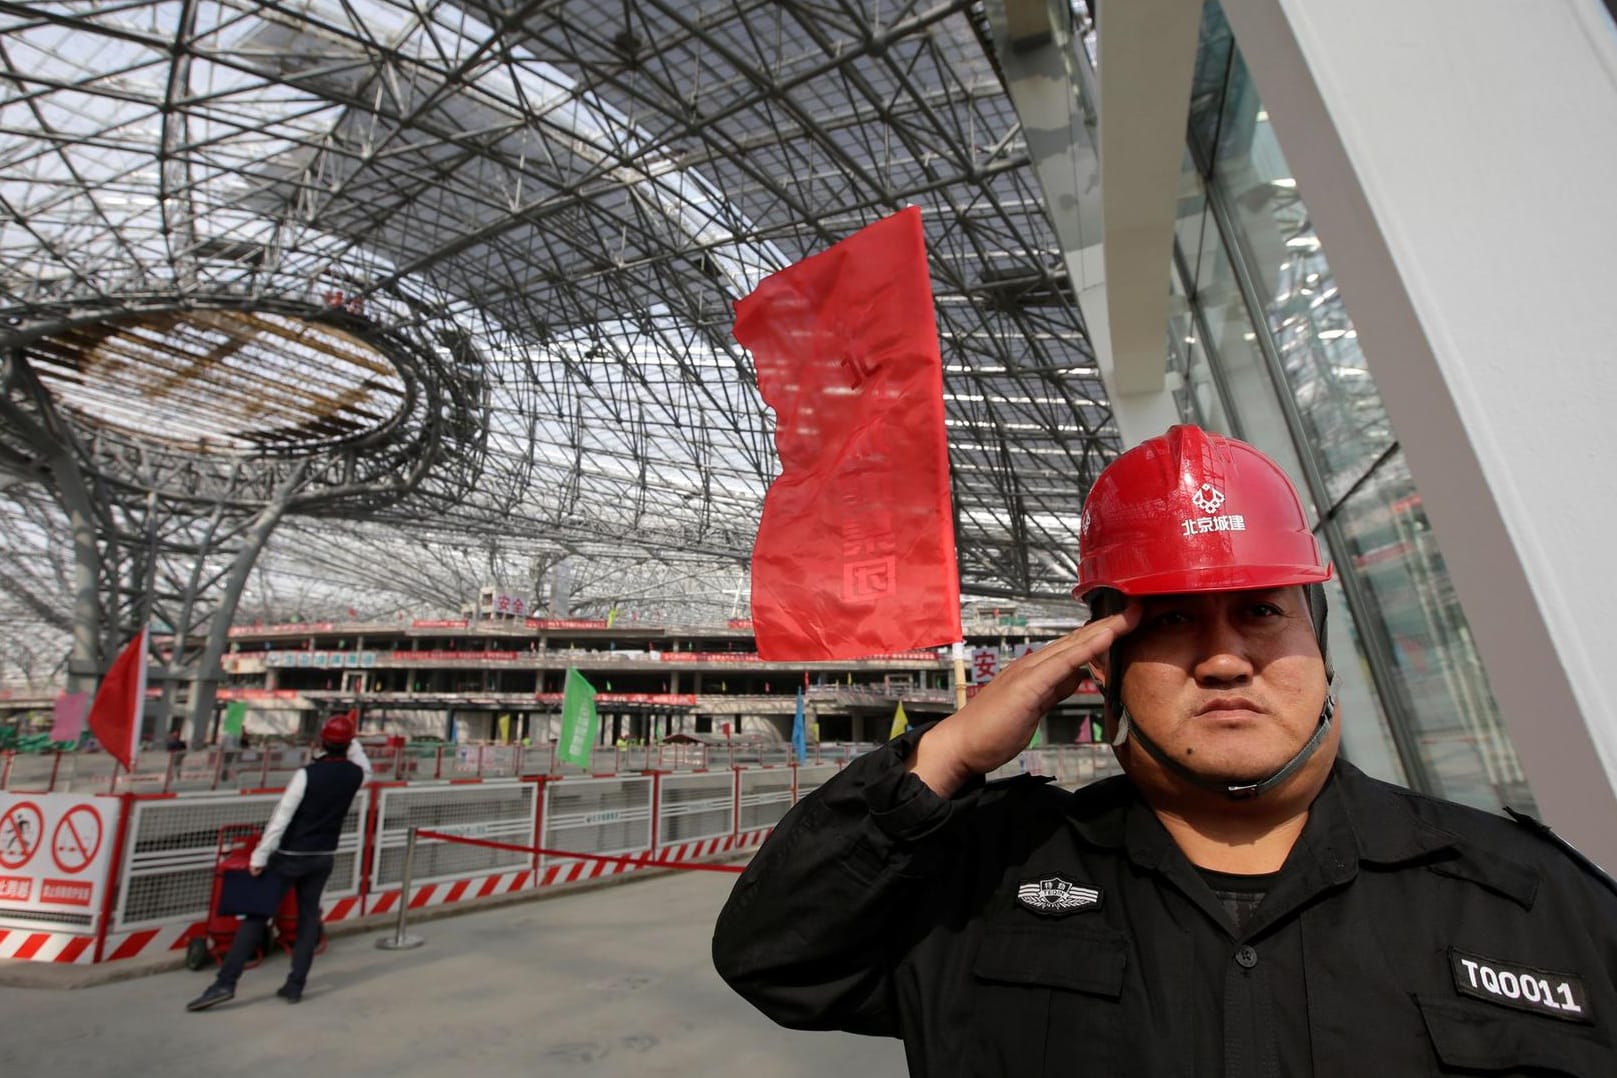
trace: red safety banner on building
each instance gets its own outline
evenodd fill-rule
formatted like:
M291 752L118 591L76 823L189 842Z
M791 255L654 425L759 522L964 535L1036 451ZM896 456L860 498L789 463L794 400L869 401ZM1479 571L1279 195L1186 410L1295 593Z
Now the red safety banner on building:
M735 337L752 353L761 394L776 415L776 443L783 469L767 495L752 560L752 617L759 655L769 661L850 658L959 641L962 635L950 497L941 364L919 208L910 207L768 278L736 305Z

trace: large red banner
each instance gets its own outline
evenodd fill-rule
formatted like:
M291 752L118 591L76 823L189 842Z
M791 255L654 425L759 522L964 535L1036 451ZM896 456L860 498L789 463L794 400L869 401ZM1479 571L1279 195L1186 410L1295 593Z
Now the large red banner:
M920 212L912 206L766 279L736 306L735 336L752 354L763 399L775 411L782 472L767 494L752 560L752 616L759 655L769 661L849 658L953 642L962 638L942 391L942 371Z

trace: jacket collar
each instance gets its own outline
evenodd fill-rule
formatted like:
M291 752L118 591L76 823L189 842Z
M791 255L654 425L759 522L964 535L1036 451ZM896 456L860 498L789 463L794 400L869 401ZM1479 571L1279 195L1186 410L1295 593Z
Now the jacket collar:
M1414 810L1411 793L1393 785L1370 778L1352 764L1339 760L1333 769L1333 780L1326 788L1333 789L1344 827L1353 834L1360 861L1374 864L1395 865L1427 859L1441 852L1454 849L1461 841L1458 836L1421 817Z
M1299 842L1328 853L1338 867L1330 874L1352 876L1349 866L1353 861L1391 866L1426 859L1457 846L1459 837L1418 816L1406 791L1368 777L1351 764L1339 759L1311 809L1310 819ZM1131 860L1143 867L1160 869L1180 854L1173 840L1126 776L1116 776L1073 793L1066 812L1069 825L1086 844L1107 849L1123 849Z
M1144 868L1163 870L1177 858L1182 859L1176 844L1127 776L1115 776L1076 791L1069 802L1066 820L1082 841L1091 846L1124 852L1129 859Z

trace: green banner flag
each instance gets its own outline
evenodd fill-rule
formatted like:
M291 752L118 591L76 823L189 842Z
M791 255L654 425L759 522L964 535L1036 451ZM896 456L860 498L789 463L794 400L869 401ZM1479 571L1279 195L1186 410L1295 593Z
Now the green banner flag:
M243 701L230 702L226 709L222 725L222 733L231 736L240 736L247 711L247 703Z
M562 728L557 750L557 759L584 768L589 768L593 746L596 740L599 720L595 705L595 689L575 668L569 668L566 673L562 711Z
M1044 730L1042 721L1035 729L1031 740L1028 747L1031 749L1040 747L1043 743L1044 737Z

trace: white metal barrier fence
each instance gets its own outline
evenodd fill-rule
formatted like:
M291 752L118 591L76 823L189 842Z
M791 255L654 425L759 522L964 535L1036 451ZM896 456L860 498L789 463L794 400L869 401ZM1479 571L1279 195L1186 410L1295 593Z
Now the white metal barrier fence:
M736 829L735 796L736 772L727 771L716 773L662 776L658 821L657 848L671 859L702 855L704 845L733 834Z
M642 858L666 863L699 859L757 845L796 802L836 775L839 763L607 777L546 776L375 785L360 793L346 819L324 910L327 921L390 912L400 903L405 846L411 828L512 845L515 851L443 841L420 847L409 906L433 905L637 870ZM37 884L0 875L0 955L54 961L112 960L180 946L202 929L211 895L221 827L265 824L278 795L270 793L91 796L0 792L0 836L13 868L43 846L44 837L69 824L79 846L117 852L55 866ZM1052 773L1065 786L1103 775L1112 761L1105 745L1032 750L1000 771ZM69 897L81 907L67 912L39 905Z
M789 768L773 768L739 772L738 831L747 832L771 827L781 819L792 804L793 770Z
M385 787L380 790L379 808L373 840L371 887L376 891L397 887L402 877L406 841L410 828L430 829L521 845L533 844L537 784L512 780L501 780L475 784ZM419 850L413 872L416 882L431 882L532 867L530 856L487 848L429 843Z
M1106 744L1082 744L1043 747L1027 750L989 775L989 779L1000 779L1023 774L1048 775L1054 778L1057 785L1074 788L1120 773L1121 769L1110 746Z
M840 766L836 764L814 764L797 767L797 799L800 800L820 787L840 770Z
M99 752L63 751L42 753L0 752L0 789L24 792L161 793L280 788L310 757L309 746L268 743L243 749L206 748L180 752L149 750L138 754L133 775L118 766L109 754ZM453 744L368 745L367 749L377 781L406 781L509 778L567 775L619 775L646 771L701 772L716 768L790 765L793 750L785 743L740 741L709 744L630 745L600 749L587 769L559 762L551 745ZM811 762L845 762L871 746L830 744L810 746Z
M122 931L178 922L191 923L210 901L220 829L229 825L264 825L279 795L240 795L227 797L169 798L134 802L128 832L131 837L122 860L112 929ZM361 791L345 819L333 870L324 895L332 901L358 894L360 864L369 792Z
M545 805L543 813L543 838L539 845L545 849L598 854L633 854L652 849L654 778L649 778L567 779L545 783ZM594 862L547 855L541 857L541 884L564 882L623 870L603 862Z

